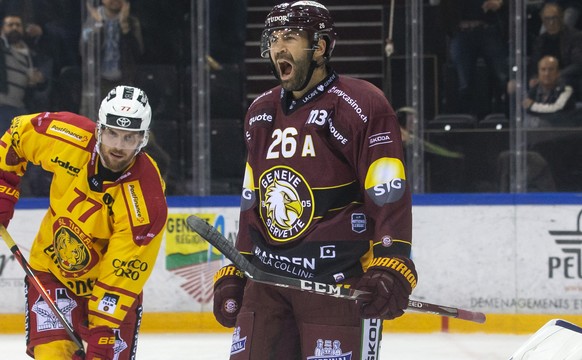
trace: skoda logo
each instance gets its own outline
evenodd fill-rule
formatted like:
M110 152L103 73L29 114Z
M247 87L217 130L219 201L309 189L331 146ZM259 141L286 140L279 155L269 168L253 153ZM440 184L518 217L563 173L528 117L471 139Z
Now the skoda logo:
M131 125L131 120L127 118L123 117L121 117L116 120L117 125L118 125L121 127L127 128L128 127Z

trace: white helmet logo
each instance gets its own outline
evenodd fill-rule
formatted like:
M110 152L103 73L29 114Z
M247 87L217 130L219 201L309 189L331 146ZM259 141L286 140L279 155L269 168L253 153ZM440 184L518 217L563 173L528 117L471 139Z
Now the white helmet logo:
M121 117L117 119L116 122L118 126L126 128L130 126L131 124L131 120L127 118L123 117Z

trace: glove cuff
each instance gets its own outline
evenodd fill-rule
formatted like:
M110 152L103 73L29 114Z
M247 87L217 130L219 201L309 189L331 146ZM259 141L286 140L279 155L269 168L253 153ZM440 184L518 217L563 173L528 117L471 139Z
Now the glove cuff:
M214 281L214 286L218 285L222 280L227 279L235 279L246 280L244 273L233 265L228 265L223 267L215 273L213 283Z
M80 332L81 337L87 344L85 360L109 360L114 358L114 348L116 337L113 329L106 326L99 326L88 329L90 328L81 325Z
M411 259L396 257L380 257L372 259L368 271L375 269L387 271L395 275L408 290L410 294L416 286L417 282L417 275L414 264Z
M21 180L20 176L17 175L4 170L0 170L0 197L1 197L15 203L19 200L20 193L18 188Z

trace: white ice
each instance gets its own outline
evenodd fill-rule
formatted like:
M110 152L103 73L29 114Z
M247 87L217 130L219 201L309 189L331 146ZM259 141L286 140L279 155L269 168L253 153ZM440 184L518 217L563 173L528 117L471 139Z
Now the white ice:
M463 334L434 333L430 334L391 334L385 333L382 345L380 360L506 360L530 337L523 335ZM137 360L223 360L228 359L231 336L227 334L162 334L142 333L139 338ZM24 335L1 335L0 340L0 360L21 360L30 359L24 352Z

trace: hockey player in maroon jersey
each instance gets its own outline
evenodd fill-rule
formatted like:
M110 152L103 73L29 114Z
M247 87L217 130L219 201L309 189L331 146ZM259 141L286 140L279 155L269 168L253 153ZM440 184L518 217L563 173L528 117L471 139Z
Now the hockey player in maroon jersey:
M65 112L31 114L14 118L10 127L0 141L0 223L7 227L18 199L18 186L29 162L40 165L53 174L50 191L49 208L31 247L29 263L52 298L86 344L86 360L127 360L135 358L138 332L142 311L142 290L153 269L161 242L167 216L165 186L155 162L141 149L147 144L151 118L151 109L145 93L140 89L128 86L117 86L102 101L97 122L76 114ZM27 353L36 359L82 359L73 342L37 290L26 282Z
M230 264L215 276L214 315L223 326L235 328L230 359L377 359L383 321L402 316L417 280L415 267L411 259L411 194L406 179L400 130L396 115L381 91L368 82L338 75L328 63L335 45L336 34L331 16L325 6L313 1L298 1L276 5L267 16L261 40L261 55L270 60L280 85L261 94L247 110L244 133L248 154L243 188L237 249L262 270L286 276L354 287L371 292L369 300L361 303L247 281L241 272Z

